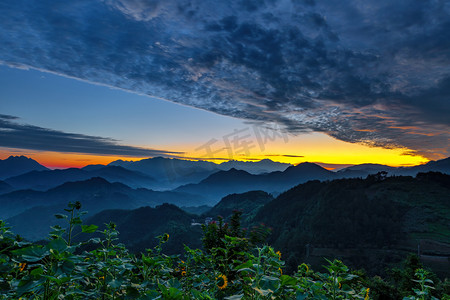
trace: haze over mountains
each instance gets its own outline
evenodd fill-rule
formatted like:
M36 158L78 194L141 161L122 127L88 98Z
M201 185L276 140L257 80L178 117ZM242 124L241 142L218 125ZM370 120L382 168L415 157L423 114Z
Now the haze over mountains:
M48 229L54 222L53 215L57 213L62 212L69 202L73 202L80 201L83 205L83 209L87 211L92 215L106 209L132 209L145 206L156 206L165 203L171 203L180 206L191 206L199 204L204 204L208 201L203 197L198 195L193 195L170 191L154 191L142 188L137 189L133 189L121 183L111 183L100 177L96 177L84 181L68 182L46 191L22 190L0 195L0 219L7 219L10 224L16 227L17 232L30 239L43 238L48 233ZM35 226L29 227L30 222L40 226Z
M242 170L232 169L225 171L220 171L211 175L197 184L190 184L179 187L174 191L184 192L194 194L202 194L211 199L220 200L220 198L232 193L240 193L252 190L262 190L271 193L279 193L297 184L305 182L309 180L327 180L335 178L336 174L321 167L315 164L309 163L302 163L296 166L290 166L284 172L278 171L262 174L254 175Z
M335 172L329 171L314 163L302 163L296 166L288 164L276 162L266 159L257 162L229 161L220 164L204 161L195 161L157 157L135 161L126 161L120 160L114 161L107 165L89 165L82 168L71 168L59 170L50 170L33 159L22 156L11 156L4 160L0 160L0 179L10 185L15 189L26 189L45 190L59 185L68 181L75 181L84 180L94 177L101 177L112 182L121 182L135 188L139 187L150 188L157 190L165 190L174 189L187 184L198 184L212 175L221 171L230 171L229 176L236 175L231 169L244 171L251 175L256 175L277 180L277 176L296 184L299 180L344 178L351 177L362 177L382 171L386 171L390 175L409 175L413 176L420 172L436 171L444 173L450 173L450 158L435 161L431 161L426 164L412 167L393 167L376 164L364 164L351 166ZM227 177L226 172L219 176Z
M91 215L106 209L132 209L144 206L154 207L167 202L182 207L198 207L206 205L212 207L227 195L258 190L275 196L297 185L313 180L327 181L342 178L363 178L381 171L387 171L389 175L414 175L418 172L437 171L450 174L450 158L430 162L424 165L406 168L397 168L380 165L366 164L349 167L336 172L329 171L314 163L302 163L295 166L264 160L257 162L248 162L230 161L218 165L210 162L162 158L160 157L140 160L135 162L118 160L106 165L90 165L80 169L74 168L59 170L50 170L31 159L21 156L0 160L0 174L8 177L0 181L0 219L7 219L18 228L44 213L53 214L63 209L68 202L80 201ZM51 218L29 232L23 231L28 238L42 237L51 223Z
M201 180L214 173L220 171L227 171L233 168L244 170L252 174L258 174L267 173L275 171L284 171L290 164L276 162L266 159L256 162L232 161L224 162L220 164L204 161L193 161L177 159L170 159L159 157L146 159L138 161L126 161L118 160L110 163L109 166L119 166L130 170L139 172L158 179L161 188L167 189L171 188L175 188L181 185L200 182Z
M70 181L81 181L96 177L101 177L112 182L120 182L132 187L137 187L150 188L158 186L158 182L153 178L147 175L137 172L128 170L124 168L116 166L103 166L93 170L87 171L84 169L73 168L58 170L33 171L6 179L5 182L19 189L31 189L44 191Z

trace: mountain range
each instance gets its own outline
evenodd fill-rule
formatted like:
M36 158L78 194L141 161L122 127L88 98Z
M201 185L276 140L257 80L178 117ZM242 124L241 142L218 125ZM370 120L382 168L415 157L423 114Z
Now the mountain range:
M257 191L228 195L202 216L196 216L182 210L171 204L165 204L154 207L142 207L134 209L109 209L90 215L85 224L99 224L101 231L106 223L115 222L120 233L119 239L133 251L142 251L157 245L156 236L166 233L170 234L170 242L164 245L164 251L168 254L180 253L184 244L193 247L201 247L201 227L192 224L204 223L206 216L216 220L219 215L223 216L226 222L234 209L242 210L242 225L250 227L257 224L264 223L272 229L268 242L283 253L287 271L294 271L298 263L305 262L318 269L323 263L323 257L344 259L353 268L367 267L374 274L381 274L386 267L399 262L410 252L416 251L419 242L423 255L422 260L425 264L430 263L434 271L443 276L450 276L448 260L438 264L433 260L450 257L450 200L450 176L435 172L419 173L415 178L410 176L380 177L374 176L366 178L337 179L323 182L316 180L297 185L275 198L265 192ZM34 221L28 221L28 226L32 225L39 226Z
M135 161L128 161L118 160L110 163L109 166L119 166L133 171L137 171L150 176L156 178L160 181L161 188L168 189L172 189L184 184L197 183L208 176L219 171L227 171L233 168L246 171L251 174L259 174L285 170L290 164L276 162L266 159L256 162L232 161L224 162L220 164L204 161L195 161L157 157Z
M335 178L336 174L312 163L302 163L296 166L290 166L284 172L278 171L257 175L251 174L243 170L231 169L227 171L220 171L209 176L197 184L189 184L177 188L173 191L183 192L193 194L200 194L210 199L212 203L216 203L223 197L232 193L241 193L253 190L260 190L271 193L278 193L290 188L297 184L305 182L309 180L329 180Z
M177 159L153 158L134 162L116 161L108 165L90 165L80 169L72 168L60 170L49 170L30 158L13 156L5 160L0 160L1 172L4 176L14 174L0 182L0 219L6 219L29 239L39 238L46 233L53 220L51 215L60 211L70 202L81 201L84 207L91 215L107 209L133 209L145 206L153 207L166 203L174 204L192 212L204 212L214 206L212 213L229 214L232 207L244 209L245 218L252 219L256 210L247 213L246 206L253 207L251 201L254 197L262 201L257 205L263 205L274 197L300 184L313 180L330 181L342 178L365 178L369 175L384 171L394 175L414 175L420 172L435 171L450 174L450 158L430 162L421 166L397 168L372 164L366 164L349 167L336 172L332 172L312 163L303 163L293 166L277 163L267 160L256 162L246 162L230 161L219 165L209 162L189 161ZM240 170L234 167L246 168L253 171ZM234 200L229 205L226 199ZM44 215L51 216L44 221ZM35 225L29 230L29 223ZM253 191L259 191L258 197ZM175 188L167 190L170 185ZM224 197L224 202L218 202ZM187 184L176 185L183 182Z
M77 201L81 202L84 210L88 211L91 215L106 209L132 209L145 206L156 206L165 203L171 203L181 206L190 206L207 203L207 200L200 196L178 192L166 191L155 191L141 188L137 189L133 189L121 183L111 183L100 177L96 177L88 180L75 182L68 182L46 191L22 190L0 195L0 219L7 220L9 224L15 227L17 232L30 239L42 238L48 231L49 226L52 225L53 220L52 216L56 213L62 212L69 202L73 203ZM41 224L38 226L28 227L30 223L33 224ZM43 218L48 215L48 219Z
M111 182L119 182L135 188L141 187L146 188L153 188L158 187L158 183L154 178L139 172L133 171L117 166L102 166L94 169L90 168L84 168L80 169L76 168L37 171L33 171L6 179L5 182L17 189L30 189L44 191L67 182L81 181L96 177L101 177Z
M388 175L405 176L414 176L421 172L431 172L429 171L440 172L446 174L450 174L450 157L444 159L435 161L431 161L425 164L409 167L392 167L379 164L363 164L351 166L340 170L337 173L339 178L350 178L359 177L364 178L368 175L375 174L379 172L384 171L388 173Z
M0 160L0 178L8 185L0 184L0 194L13 190L30 189L44 191L70 181L80 181L95 177L101 177L111 182L121 182L133 188L146 188L159 191L176 189L181 191L188 190L193 193L204 192L203 185L212 184L205 191L217 202L220 198L229 193L259 189L276 194L299 183L314 179L327 180L342 178L363 178L381 171L386 171L390 175L407 175L414 176L419 172L435 171L450 174L450 158L436 161L431 161L426 164L412 167L393 167L376 164L364 164L347 167L336 172L329 171L313 163L302 163L296 166L276 162L266 159L255 162L231 161L215 164L211 162L164 158L160 157L145 159L137 161L126 161L118 160L106 165L89 165L80 169L74 168L59 170L50 170L30 158L22 156L12 156L4 160ZM217 187L217 179L233 184L229 187Z

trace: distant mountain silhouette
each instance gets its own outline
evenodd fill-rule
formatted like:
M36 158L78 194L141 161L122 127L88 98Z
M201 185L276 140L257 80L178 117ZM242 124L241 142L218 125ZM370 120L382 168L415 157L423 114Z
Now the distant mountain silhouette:
M210 216L216 219L219 215L226 219L230 217L234 210L238 210L242 212L242 219L247 223L251 222L253 218L261 207L273 200L274 200L273 196L263 191L251 191L246 193L236 194L232 194L228 195L220 200L213 208L203 214L206 216Z
M210 184L214 185L218 183L221 183L225 185L230 184L234 184L238 181L244 186L248 184L252 184L257 182L258 176L254 175L242 170L238 170L234 168L227 171L220 171L209 176L205 179L200 182L203 184Z
M0 194L2 194L12 191L14 188L10 185L7 183L3 181L0 181Z
M283 171L290 166L292 166L291 164L276 162L269 159L264 159L259 161L240 161L232 160L219 164L218 167L220 170L224 170L226 171L232 169L232 168L245 171L252 174L259 174L268 173L276 171Z
M216 204L222 197L232 193L241 193L256 189L257 191L264 184L258 175L253 175L245 171L233 169L226 171L220 171L209 176L197 184L188 184L177 188L173 191L184 192L194 194L202 195L210 200L209 204L212 205Z
M48 170L47 168L41 165L36 161L30 158L23 156L11 156L4 160L0 160L0 180L26 173L34 170L39 171L44 170Z
M112 182L120 182L130 186L131 187L158 188L158 183L156 179L150 176L137 171L131 171L126 169L119 166L106 166L108 167L99 168L95 170L90 171L91 174L100 177L104 178Z
M206 200L200 196L183 193L166 191L167 192L160 192L141 188L137 189L133 189L121 183L111 183L102 178L97 177L88 180L75 182L68 182L44 192L40 191L26 190L22 190L0 195L0 219L5 219L21 213L28 209L40 206L58 206L62 209L70 202L80 201L83 205L85 209L92 213L98 212L105 209L112 208L130 209L145 206L155 206L166 202L184 206L200 205L206 203Z
M212 204L216 203L223 197L232 193L241 193L254 190L261 190L267 192L281 192L301 183L311 180L319 179L320 180L327 180L335 178L336 174L312 163L303 163L296 166L289 167L283 172L278 171L266 174L254 175L242 170L231 169L228 171L220 171L211 175L197 184L190 184L179 187L175 191L185 192L193 194L200 194L210 199Z
M118 160L110 163L109 166L119 166L133 171L137 171L152 177L158 179L161 189L172 189L180 185L194 182L198 182L218 170L216 164L205 161L194 161L156 157L133 162L134 161L128 161Z
M394 175L415 176L420 172L440 172L446 174L450 174L450 157L444 159L435 161L431 161L425 164L420 165L411 167L393 167L377 164L364 164L356 165L342 169L336 172L338 178L355 178L357 177L364 178L371 174L375 174L379 172L384 171L388 172L388 176Z
M90 177L87 172L81 170L77 168L70 168L66 169L61 169L38 171L32 171L13 177L8 178L4 181L19 189L32 189L42 191L44 191L70 181L79 181L88 179Z
M264 159L260 161L251 162L239 161L230 161L217 164L205 161L193 161L187 160L156 157L133 162L133 161L116 160L108 165L120 166L134 171L138 171L158 179L164 184L164 188L174 188L184 184L197 183L208 176L220 170L225 171L233 169L243 170L251 174L257 174L268 173L276 171L283 171L291 165L272 161L268 159ZM94 165L85 167L90 169L99 167Z
M277 182L275 191L283 191L300 183L306 182L310 180L329 180L335 178L335 173L327 170L320 166L313 163L305 162L299 164L295 166L288 167L284 172L274 172L267 175L271 181Z
M8 178L5 181L18 189L31 189L43 191L62 184L66 182L80 181L89 179L93 177L101 177L111 182L120 182L135 188L140 187L153 188L158 186L157 180L147 175L137 172L128 170L118 166L101 166L103 167L85 169L71 168L58 170L33 171L14 177Z
M155 247L158 243L156 237L165 233L169 233L169 240L164 246L165 253L172 254L178 254L183 252L184 244L197 248L201 247L201 243L202 231L200 227L191 227L192 220L195 216L190 214L171 204L164 204L154 208L148 207L143 207L132 210L105 210L89 218L86 222L88 224L96 224L103 230L105 223L114 222L117 226L119 233L119 240L127 245L129 249L135 252Z
M440 172L446 174L450 174L450 157L448 158L447 158L435 161L431 161L423 165L416 166L407 168L402 168L404 169L408 169L408 171L404 173L406 174L404 175L411 175L415 176L418 172L431 172L429 171ZM412 173L407 172L412 170Z
M30 241L35 241L45 239L51 231L50 227L55 225L66 226L68 221L56 219L54 215L56 214L65 213L64 208L67 208L62 204L56 204L58 205L32 207L6 220L9 226L11 226L14 232L18 234L22 237Z
M356 165L345 168L338 171L336 173L338 178L365 178L370 174L375 174L382 171L385 171L391 174L395 173L398 169L398 168L388 166L379 164L359 164L361 165Z
M98 164L92 164L81 168L82 170L87 171L93 171L106 167L106 165Z

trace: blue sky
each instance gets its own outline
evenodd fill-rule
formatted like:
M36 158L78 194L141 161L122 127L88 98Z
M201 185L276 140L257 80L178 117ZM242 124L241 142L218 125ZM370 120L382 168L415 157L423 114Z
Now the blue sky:
M26 70L12 68L5 66L0 66L0 85L1 113L19 117L21 122L45 128L50 128L65 132L81 133L92 136L109 137L119 140L123 143L145 147L157 147L161 145L168 146L174 143L197 143L201 145L207 139L228 133L227 131L244 126L242 120L224 116L167 101L117 89L30 69Z

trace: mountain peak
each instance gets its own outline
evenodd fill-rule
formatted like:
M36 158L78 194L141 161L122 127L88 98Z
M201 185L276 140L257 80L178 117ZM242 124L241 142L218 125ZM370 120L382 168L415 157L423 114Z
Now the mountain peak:
M283 172L284 176L288 176L288 177L292 176L292 178L299 178L299 176L304 179L310 179L308 180L317 179L323 179L334 176L334 173L314 163L308 162L304 162L294 166L290 166Z
M269 173L275 171L284 171L288 167L292 165L285 163L275 162L269 159L264 159L257 161L244 161L232 160L220 163L218 166L219 169L224 170L228 170L232 168L241 169L239 170L244 170L252 174L256 174Z
M23 174L32 171L36 171L47 170L49 169L41 165L36 161L32 159L22 155L20 156L10 156L6 159L0 161L0 179L4 179L15 176Z
M18 156L10 155L12 156L9 156L6 160L21 159L32 159L25 156L22 155Z
M17 156L11 155L6 159L2 161L9 162L29 162L39 164L38 162L33 159L23 155Z
M430 161L424 165L437 165L435 164L441 165L445 165L450 164L450 157L445 158L440 160L433 161Z
M298 165L288 167L287 170L289 169L293 170L292 169L300 170L301 169L315 169L319 170L320 169L327 170L322 167L314 163L308 162L304 162L297 164Z

